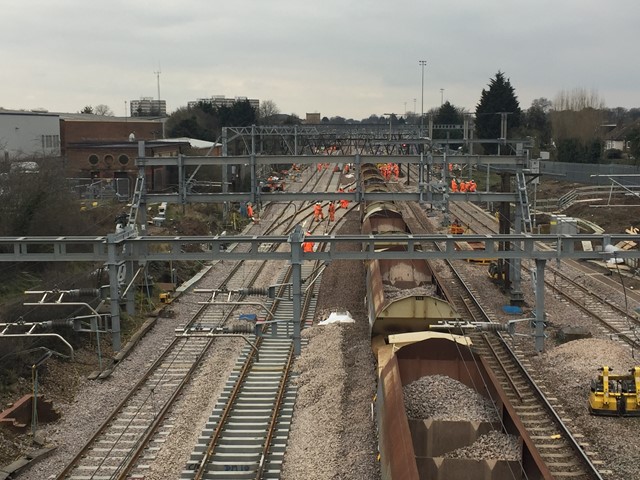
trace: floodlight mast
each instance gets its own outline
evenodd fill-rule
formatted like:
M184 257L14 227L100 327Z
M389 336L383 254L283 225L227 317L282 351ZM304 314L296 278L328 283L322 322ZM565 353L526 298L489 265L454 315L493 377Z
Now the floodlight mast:
M421 85L421 118L420 122L421 132L421 137L422 135L422 131L424 127L424 67L426 66L427 62L424 60L419 60L419 64L422 68Z

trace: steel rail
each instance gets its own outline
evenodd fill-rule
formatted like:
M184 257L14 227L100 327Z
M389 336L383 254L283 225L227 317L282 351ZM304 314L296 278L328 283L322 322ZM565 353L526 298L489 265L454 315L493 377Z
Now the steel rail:
M210 464L216 454L216 450L221 441L227 425L234 413L238 399L242 392L245 382L252 370L257 364L254 360L254 352L250 351L246 358L231 391L222 408L222 412L217 416L216 425L207 442L204 454L198 461L197 466L189 477L198 480L202 479L207 475L214 475L210 471ZM262 445L262 451L255 474L256 479L262 478L267 461L282 404L287 386L293 359L293 344L289 344L287 359L283 367L267 427ZM303 296L302 313L300 321L303 325L311 304L312 293ZM277 310L285 284L292 272L292 268L288 267L278 295L271 309L272 312ZM323 222L319 222L315 225L310 226L308 230L314 230L321 227ZM259 349L262 345L264 337L260 336L256 342ZM336 229L339 222L335 222L328 230ZM261 332L265 334L268 326L264 325ZM297 211L298 215L304 214L304 210ZM319 248L324 248L325 244L320 244ZM330 186L332 174L327 187ZM280 222L281 226L287 222ZM287 229L292 225L288 224Z
M560 416L533 379L516 354L511 348L500 333L496 332L496 337L501 347L508 353L510 361L514 363L520 373L526 381L528 386L533 390L535 394L564 436L567 446L571 448L575 456L585 468L585 478L603 480L598 470ZM457 281L456 285L467 293L464 295L477 305L477 310L482 313L483 318L474 318L475 321L489 322L493 323L491 316L484 308L477 297L472 291L460 272L450 261L446 260ZM513 377L505 365L501 364L500 369L508 377ZM541 461L547 463L542 452L536 451ZM487 335L476 335L472 337L489 340ZM512 378L508 380L508 383L515 386L516 381ZM516 395L522 400L522 396L519 391ZM409 208L414 209L413 204ZM513 390L514 394L519 390ZM538 443L534 439L534 444ZM493 346L490 348L495 350Z
M190 341L183 338L174 338L169 345L130 391L128 395L121 401L80 451L56 478L60 480L67 478L80 462L86 453L107 430L123 409L144 386L148 381L161 367L163 363L170 355L174 353L180 344L186 345ZM163 407L140 439L134 455L129 452L127 464L118 466L118 470L124 472L117 478L122 478L132 468L140 453L144 450L144 446L156 431L151 426L158 426L198 366L200 361L214 342L214 339L210 339L201 346L202 350L190 367L174 392L165 402ZM187 327L200 320L209 307L203 304L187 323ZM228 283L238 271L243 262L237 262L225 279L221 282L221 286L227 285ZM253 274L256 279L265 264L264 264ZM225 318L229 318L233 311L229 311Z

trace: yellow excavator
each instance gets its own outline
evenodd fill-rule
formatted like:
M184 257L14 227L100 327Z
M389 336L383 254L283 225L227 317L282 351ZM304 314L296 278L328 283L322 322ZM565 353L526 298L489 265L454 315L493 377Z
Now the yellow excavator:
M601 373L591 383L589 398L589 409L590 413L595 415L618 416L640 416L640 367L634 367L629 370L629 374L618 375L610 373L614 370L606 365L599 369Z

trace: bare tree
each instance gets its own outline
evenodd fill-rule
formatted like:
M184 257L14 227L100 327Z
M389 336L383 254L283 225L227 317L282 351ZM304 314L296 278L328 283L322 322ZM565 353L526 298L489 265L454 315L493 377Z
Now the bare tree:
M583 88L576 88L569 92L564 90L559 93L554 101L551 116L554 139L559 140L570 138L576 139L583 143L599 138L601 134L599 130L604 118L605 103L594 90L588 91Z
M94 113L95 115L106 116L114 116L113 112L107 105L103 104L97 104L94 109Z
M580 111L586 109L590 109L603 110L605 107L605 103L596 90L589 91L584 88L578 87L570 91L564 90L560 91L553 103L554 110L559 111L567 111L565 110Z
M276 115L277 115L281 112L273 100L265 100L260 102L258 114L259 120L260 118L261 123L269 123L269 119Z

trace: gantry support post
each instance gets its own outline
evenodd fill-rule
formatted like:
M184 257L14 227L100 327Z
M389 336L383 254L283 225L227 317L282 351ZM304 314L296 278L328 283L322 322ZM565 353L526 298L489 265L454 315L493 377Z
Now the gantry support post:
M498 204L499 214L499 233L506 235L510 234L510 202L501 202ZM504 272L503 288L505 292L509 292L511 289L511 267L512 261L504 257L498 257L498 262L501 267L500 271ZM510 185L509 174L505 173L501 173L501 192L510 192ZM511 242L505 241L499 243L499 251L506 251L511 250Z
M420 194L420 198L419 203L422 204L424 203L425 186L424 171L424 154L421 150L420 157L418 169L418 189ZM407 164L407 173L409 170L409 164ZM409 180L407 178L407 185Z
M184 170L183 159L183 155L179 153L177 158L178 176L178 186L180 194L180 198L179 200L182 207L183 214L186 210L187 199L187 195L192 193L188 191L188 187L186 183L186 178Z
M293 331L294 353L298 357L301 353L301 326L302 304L302 274L301 270L302 262L302 244L304 237L304 233L301 225L297 225L289 237L289 241L291 245L292 284L293 312Z
M524 304L524 296L521 287L521 259L515 258L510 261L510 274L509 276L511 281L510 292L510 304L520 306ZM516 205L514 219L514 233L518 235L522 234L522 228L523 220L520 205ZM514 242L512 249L522 250L522 242Z
M546 260L542 259L535 259L536 267L536 302L534 326L535 348L537 352L544 352L545 331L544 282L544 273Z
M364 202L364 192L361 187L362 184L360 176L361 166L361 158L360 154L356 154L354 158L354 162L355 180L357 199L355 200L358 202Z
M120 264L117 252L116 234L107 234L107 244L108 258L107 262L109 275L110 293L110 310L111 318L112 346L114 351L119 351L121 347L120 330L120 308L118 272Z
M136 314L135 307L135 296L136 290L134 285L131 289L130 287L127 292L125 297L126 305L126 311L128 315L133 316ZM133 261L127 261L125 264L125 285L130 285L134 280L134 276L135 270Z

